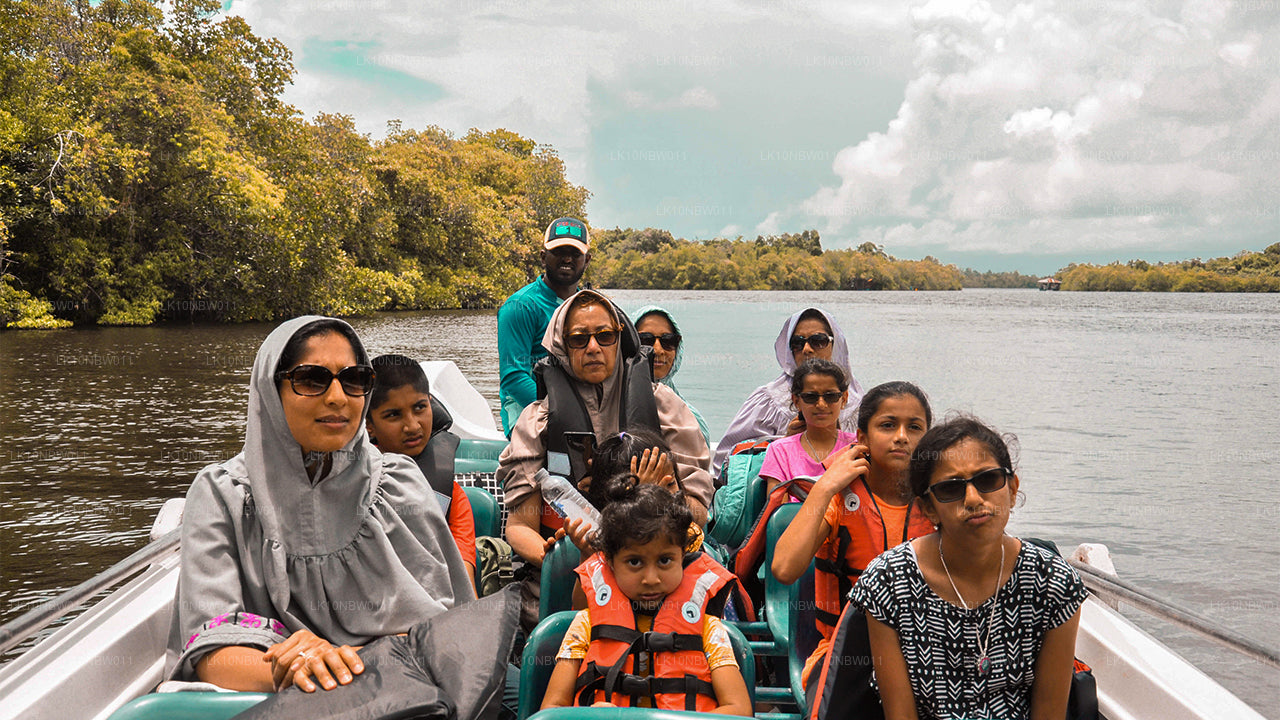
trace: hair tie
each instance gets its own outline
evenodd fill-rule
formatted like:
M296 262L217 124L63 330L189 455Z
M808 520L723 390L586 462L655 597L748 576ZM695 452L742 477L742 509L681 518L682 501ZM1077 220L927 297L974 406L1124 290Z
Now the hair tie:
M621 431L617 434L619 439L624 439L627 437L627 433L625 431Z

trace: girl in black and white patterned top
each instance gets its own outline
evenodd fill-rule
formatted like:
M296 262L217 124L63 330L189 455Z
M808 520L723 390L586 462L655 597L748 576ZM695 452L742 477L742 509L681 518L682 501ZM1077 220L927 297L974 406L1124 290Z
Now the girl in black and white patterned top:
M1073 569L1057 556L1003 533L1020 484L1002 436L975 419L962 417L932 428L923 436L911 458L910 485L939 531L889 550L872 562L850 594L851 600L866 611L876 682L888 720L919 718L1022 718L1059 720L1066 714L1080 606L1087 593Z

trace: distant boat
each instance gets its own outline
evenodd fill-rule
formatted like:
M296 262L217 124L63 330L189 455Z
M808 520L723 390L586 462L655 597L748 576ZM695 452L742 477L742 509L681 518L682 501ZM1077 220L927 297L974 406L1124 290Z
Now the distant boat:
M1061 282L1055 278L1051 277L1040 279L1037 283L1039 290L1044 291L1058 291L1060 288Z

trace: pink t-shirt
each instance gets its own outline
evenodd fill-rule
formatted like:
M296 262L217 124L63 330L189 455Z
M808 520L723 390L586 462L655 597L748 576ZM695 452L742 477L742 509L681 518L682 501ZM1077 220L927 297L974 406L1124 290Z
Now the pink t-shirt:
M759 475L785 482L797 477L820 477L826 469L811 458L802 444L803 432L774 441L766 448L766 455ZM833 453L853 443L856 438L855 434L839 430Z

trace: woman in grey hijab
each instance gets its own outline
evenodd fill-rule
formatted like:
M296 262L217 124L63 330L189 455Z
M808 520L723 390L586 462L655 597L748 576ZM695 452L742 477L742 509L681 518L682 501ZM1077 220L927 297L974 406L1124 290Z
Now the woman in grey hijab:
M182 557L170 643L170 677L182 680L202 680L235 690L273 691L295 684L307 691L346 684L364 669L356 650L378 637L406 632L413 625L473 597L466 569L431 489L411 459L395 454L382 455L369 441L365 430L366 398L374 379L368 356L351 326L332 318L300 317L283 323L270 334L257 353L251 373L245 446L239 456L202 469L188 491L182 527Z

